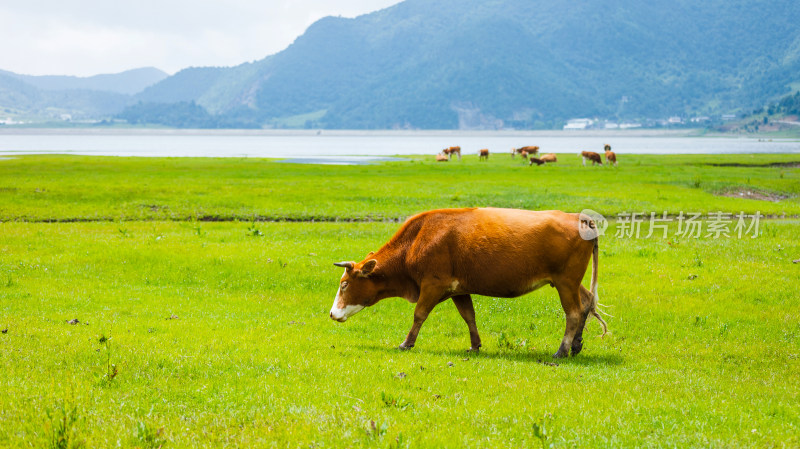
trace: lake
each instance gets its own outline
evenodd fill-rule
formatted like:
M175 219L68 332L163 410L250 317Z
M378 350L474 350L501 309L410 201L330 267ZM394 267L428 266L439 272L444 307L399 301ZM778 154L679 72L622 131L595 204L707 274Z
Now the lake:
M244 157L291 158L296 162L308 160L325 163L351 163L366 160L365 156L382 157L397 155L435 154L445 147L460 145L464 155L474 155L482 148L489 148L492 153L508 154L513 146L538 145L541 152L578 153L583 150L602 152L604 143L610 144L616 153L643 154L800 153L800 141L789 139L760 140L755 138L717 137L690 137L687 131L595 131L573 132L551 131L397 131L209 130L33 129L0 128L0 156L27 154L61 154L121 156L200 157Z

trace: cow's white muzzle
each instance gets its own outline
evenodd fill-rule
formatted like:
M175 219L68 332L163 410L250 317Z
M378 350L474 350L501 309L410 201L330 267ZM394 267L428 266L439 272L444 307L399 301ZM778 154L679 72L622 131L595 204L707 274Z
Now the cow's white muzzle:
M333 305L331 309L330 314L331 319L339 322L343 322L347 320L347 318L353 315L365 307L358 305L349 305L342 308L338 308L337 305L339 298L340 290L337 290L337 293L334 299Z
M339 322L343 322L347 320L347 318L353 315L365 307L357 305L350 305L343 308L332 308L330 312L330 317L335 320Z

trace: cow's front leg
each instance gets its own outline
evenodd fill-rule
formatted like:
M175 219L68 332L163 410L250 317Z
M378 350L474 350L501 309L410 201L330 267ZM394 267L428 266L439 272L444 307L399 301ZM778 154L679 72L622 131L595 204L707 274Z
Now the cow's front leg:
M467 324L469 329L471 345L470 351L479 351L481 346L481 342L477 328L473 303L470 295L461 295L455 296L452 299L462 317Z
M421 327L434 307L445 298L441 298L436 295L427 295L423 292L420 296L414 311L414 319L413 324L404 342L400 344L399 349L404 350L411 349L414 345Z

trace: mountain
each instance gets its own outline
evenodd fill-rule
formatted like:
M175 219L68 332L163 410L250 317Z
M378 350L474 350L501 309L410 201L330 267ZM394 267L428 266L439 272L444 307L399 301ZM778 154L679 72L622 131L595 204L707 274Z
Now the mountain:
M226 70L222 68L189 68L183 70L159 83L155 83L145 89L137 95L137 99L144 102L173 103L193 100L197 96L199 92L205 92L214 86L219 80L221 76Z
M146 88L163 80L170 75L156 68L148 67L129 70L114 74L104 74L87 77L65 76L44 76L22 75L0 70L0 74L16 78L34 87L45 90L87 90L113 92L122 94L131 95L138 93Z
M62 119L67 116L71 119L85 119L109 117L122 110L132 102L131 96L118 93L80 89L54 90L46 90L35 87L21 80L17 77L0 73L0 112L1 116L35 117L42 120Z
M126 107L134 103L131 95L141 91L148 86L156 83L167 77L166 73L154 68L143 68L110 75L99 75L85 78L68 76L40 76L22 75L0 70L0 114L19 116L41 120L63 119L64 116L73 119L92 119L107 118L119 113Z
M568 118L590 116L619 120L732 113L761 106L800 87L800 2L789 0L725 0L650 2L635 0L579 0L568 2L553 0L407 0L392 7L352 19L328 17L318 21L284 51L259 61L231 68L190 68L164 80L135 96L145 109L149 103L194 102L219 118L268 126L304 126L339 128L436 128L551 127Z
M723 0L652 2L633 0L407 0L388 8L354 18L326 17L313 24L285 50L258 61L233 67L190 67L166 78L158 69L139 69L120 74L91 77L36 77L0 72L0 112L57 116L64 113L93 118L119 117L134 123L157 123L170 126L234 127L310 127L372 129L401 128L441 129L510 128L554 128L571 118L592 117L620 121L749 113L800 89L800 2L793 0Z

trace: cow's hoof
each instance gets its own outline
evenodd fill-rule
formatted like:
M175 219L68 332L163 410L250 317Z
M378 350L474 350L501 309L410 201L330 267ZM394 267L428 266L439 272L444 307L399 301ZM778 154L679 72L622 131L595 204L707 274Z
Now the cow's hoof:
M559 351L553 355L553 358L565 358L569 355L567 351L562 351L560 348Z
M412 346L414 345L406 346L403 344L402 344L398 346L398 349L401 350L406 351L404 350L409 350L414 347Z
M575 356L581 352L582 348L582 340L577 340L573 342L571 346L571 352L572 356Z
M480 352L480 347L472 347L468 349L467 348L467 352L472 352L476 353Z

